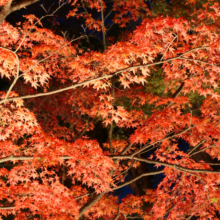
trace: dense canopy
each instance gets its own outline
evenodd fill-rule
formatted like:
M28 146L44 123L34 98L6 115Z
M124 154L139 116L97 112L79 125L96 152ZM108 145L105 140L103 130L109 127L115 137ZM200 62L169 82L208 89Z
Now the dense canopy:
M220 162L220 91L219 87L220 81L220 7L218 1L194 0L177 2L161 1L123 0L52 0L48 1L28 0L0 0L1 9L0 14L0 131L0 211L2 218L25 219L130 219L134 217L147 220L164 219L216 219L220 210ZM155 176L163 174L155 189L142 185L142 193L129 194L121 200L117 190L136 182L149 176ZM187 143L189 147L188 152L180 147L181 141ZM136 170L137 176L131 176L131 170Z

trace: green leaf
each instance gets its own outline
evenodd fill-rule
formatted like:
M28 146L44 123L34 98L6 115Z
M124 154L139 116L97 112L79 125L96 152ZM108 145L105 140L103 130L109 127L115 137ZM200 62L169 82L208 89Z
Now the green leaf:
M211 199L211 203L217 202L219 200L215 197Z

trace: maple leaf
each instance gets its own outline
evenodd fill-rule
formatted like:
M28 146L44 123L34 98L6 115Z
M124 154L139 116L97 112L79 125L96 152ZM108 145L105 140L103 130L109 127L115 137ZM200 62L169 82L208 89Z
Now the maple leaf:
M158 170L158 167L162 166L158 164L156 164L155 166Z
M154 6L154 20L148 7L141 1L114 1L110 4L101 0L68 1L64 2L72 7L64 7L70 20L68 29L73 30L79 27L85 34L71 39L66 34L62 34L54 14L63 6L61 0L58 9L48 15L50 24L43 27L44 19L39 19L35 14L25 15L25 19L18 21L16 27L5 21L0 21L0 75L3 81L5 76L10 86L0 93L0 163L9 165L10 169L0 168L1 179L0 184L0 198L6 201L0 210L0 217L11 213L18 219L22 219L38 217L44 219L74 219L78 218L99 219L119 219L135 215L144 219L163 219L165 215L173 219L184 219L189 213L204 219L214 218L214 213L219 210L219 171L213 170L207 158L196 158L201 150L213 158L220 158L218 141L220 136L219 91L219 33L218 26L220 13L218 2L210 1L200 6L193 0L178 9L181 2L173 3L171 7L179 15L186 11L194 10L189 14L193 19L185 19L181 16L157 16L158 6ZM122 199L118 207L118 196L112 192L127 184L136 187L141 176L144 183L152 176L163 172L164 176L155 190L144 189L145 195L129 195ZM2 9L0 18L5 17L6 4L10 4L11 11L22 6L19 2L1 0ZM110 45L105 34L112 35L111 26L116 24L120 34L112 39ZM179 143L181 139L188 143L194 151L183 152ZM130 168L138 172L127 182L126 174ZM144 163L153 165L158 169L147 172L143 167ZM133 27L134 31L124 28L137 21L141 21L140 25ZM98 37L102 44L95 46L92 37ZM158 170L159 163L164 164L164 170ZM150 206L144 210L144 202L149 202ZM210 19L216 23L211 25ZM147 160L144 153L149 154ZM94 35L99 30L100 35Z

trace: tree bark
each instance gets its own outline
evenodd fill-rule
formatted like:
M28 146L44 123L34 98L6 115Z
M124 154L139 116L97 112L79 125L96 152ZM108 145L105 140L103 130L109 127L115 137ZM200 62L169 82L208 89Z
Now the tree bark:
M6 18L9 14L15 11L25 7L34 3L38 2L40 0L23 0L14 4L12 4L12 0L8 0L7 2L2 9L0 13L0 24L2 24L2 23Z
M104 192L100 194L91 199L91 200L80 209L79 216L80 217L90 208L97 202L103 197L101 196L103 196L108 192Z

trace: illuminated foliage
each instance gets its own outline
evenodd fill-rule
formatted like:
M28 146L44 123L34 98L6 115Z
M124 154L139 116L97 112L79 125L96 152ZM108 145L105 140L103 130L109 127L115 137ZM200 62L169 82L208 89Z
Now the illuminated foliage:
M220 95L219 91L220 75L220 37L219 33L220 9L218 3L211 1L202 5L206 10L195 9L191 20L180 17L162 16L157 14L152 17L147 5L142 1L113 1L110 10L106 1L98 0L60 1L56 9L50 11L44 8L46 15L41 18L32 15L25 15L23 20L14 25L8 23L5 19L10 13L38 1L29 0L17 1L0 1L2 9L0 13L0 70L1 80L8 80L11 86L0 94L0 164L0 197L1 203L0 212L3 217L12 214L18 219L99 219L127 219L133 214L144 219L180 219L196 216L202 219L214 218L220 206L219 199L220 171L216 171L206 160L197 162L190 157L202 150L214 158L220 159ZM60 35L44 27L44 19L55 15L67 3L70 8L67 14L68 19L78 18L81 23L84 34L69 39L66 34ZM155 190L146 189L146 193L139 196L127 195L119 205L119 198L113 192L145 176L155 175L162 173L166 176ZM131 167L137 168L142 163L155 164L156 170L142 173L134 179L126 180L126 174ZM83 49L82 45L89 41L91 29L102 35L102 51L90 50L88 46ZM122 33L121 42L108 36L107 19L109 15ZM103 129L107 130L108 136L103 142L94 131L100 121ZM178 138L185 140L191 147L187 153L178 148ZM144 18L132 33L127 28L131 22L137 22L139 18ZM151 154L148 158L144 157L147 149ZM197 1L190 1L191 8ZM144 210L145 203L149 206Z

